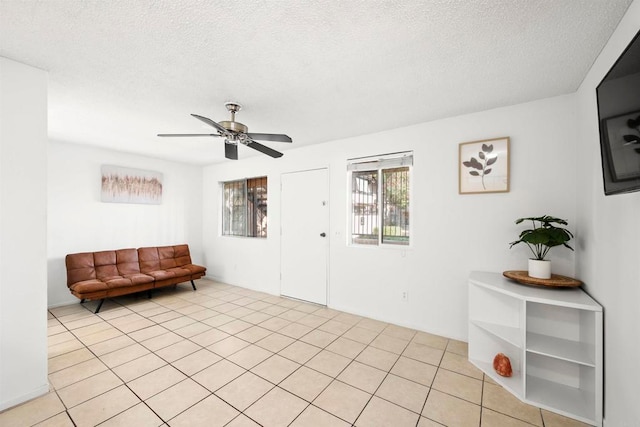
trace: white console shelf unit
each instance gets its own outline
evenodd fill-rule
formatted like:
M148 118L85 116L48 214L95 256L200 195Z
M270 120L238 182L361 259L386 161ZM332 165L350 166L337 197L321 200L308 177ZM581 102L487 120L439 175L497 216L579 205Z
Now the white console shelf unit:
M516 283L495 272L471 272L469 280L469 361L522 401L598 427L602 427L603 353L603 308L580 288L553 289ZM509 357L513 372L511 377L501 377L493 370L493 359L497 353L503 353Z

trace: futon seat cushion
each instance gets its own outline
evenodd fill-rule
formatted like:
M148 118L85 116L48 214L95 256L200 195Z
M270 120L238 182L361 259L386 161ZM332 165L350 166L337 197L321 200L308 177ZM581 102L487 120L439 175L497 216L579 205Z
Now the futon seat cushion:
M155 271L149 271L145 274L147 274L151 276L157 281L165 280L173 278L176 276L175 272L168 271L162 270L159 270Z
M113 277L115 278L110 278L107 280L103 280L107 285L110 288L118 288L123 287L132 286L132 284L131 280L123 277Z
M153 277L149 275L138 273L134 273L136 274L130 274L124 275L124 277L130 280L133 285L151 283L154 281L154 277Z
M170 268L166 270L166 271L174 273L175 276L189 276L191 275L191 271L188 269L181 267L176 267L174 268Z
M69 286L70 289L78 293L90 293L109 290L109 288L106 283L98 280L92 279L93 280L88 280L77 282Z
M187 264L189 265L185 265L181 266L181 268L188 269L191 273L192 274L204 274L206 270L206 268L202 266L191 264Z

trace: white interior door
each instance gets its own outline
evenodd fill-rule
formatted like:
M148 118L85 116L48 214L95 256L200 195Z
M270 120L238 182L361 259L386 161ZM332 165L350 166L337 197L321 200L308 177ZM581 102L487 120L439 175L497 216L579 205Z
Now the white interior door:
M312 170L283 174L281 192L281 295L324 305L327 305L327 265L329 241L329 233L328 178L327 169Z

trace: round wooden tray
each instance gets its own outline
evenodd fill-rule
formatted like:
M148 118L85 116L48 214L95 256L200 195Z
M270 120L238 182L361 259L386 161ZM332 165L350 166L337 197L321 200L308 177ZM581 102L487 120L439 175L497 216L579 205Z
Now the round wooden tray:
M581 285L582 281L565 276L554 274L552 274L550 279L544 279L529 277L527 271L504 271L503 275L508 278L523 284L544 286L549 287L577 287Z

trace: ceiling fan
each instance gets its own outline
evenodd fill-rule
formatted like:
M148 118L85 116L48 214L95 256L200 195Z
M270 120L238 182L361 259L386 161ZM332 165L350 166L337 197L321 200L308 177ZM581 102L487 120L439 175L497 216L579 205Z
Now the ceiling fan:
M218 123L208 118L195 114L191 114L192 116L216 129L217 133L205 134L158 134L159 137L223 137L225 144L225 158L233 160L238 160L238 144L242 144L275 158L283 157L283 153L279 152L257 142L255 140L266 141L291 143L292 139L288 136L283 134L249 133L247 126L239 122L235 121L235 114L241 110L242 106L235 102L228 102L224 105L231 114L231 119L228 121L222 121Z

